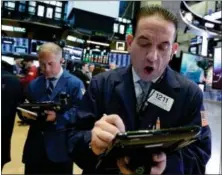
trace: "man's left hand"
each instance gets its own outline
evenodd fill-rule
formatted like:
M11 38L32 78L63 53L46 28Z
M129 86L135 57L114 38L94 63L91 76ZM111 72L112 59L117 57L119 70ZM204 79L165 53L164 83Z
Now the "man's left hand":
M153 161L157 164L151 168L151 170L150 174L162 174L166 167L166 154L162 152L158 154L154 154L152 158L153 158Z
M47 117L46 116L46 121L50 122L54 122L56 119L56 113L57 112L53 111L45 110L47 111L43 111L46 113Z
M162 152L158 154L153 154L152 157L153 161L157 164L155 166L151 167L151 171L150 174L156 174L154 175L161 174L162 174L166 167L166 154ZM129 161L129 158L125 157L123 158L122 158L118 160L117 159L117 164L120 170L123 174L134 174L136 173L132 171L127 168L127 165Z

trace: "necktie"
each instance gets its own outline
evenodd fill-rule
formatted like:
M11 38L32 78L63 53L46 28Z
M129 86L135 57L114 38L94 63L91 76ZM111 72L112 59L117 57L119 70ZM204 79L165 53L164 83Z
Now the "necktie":
M150 83L146 82L142 80L139 80L138 83L140 86L142 91L138 97L137 98L137 112L141 109L142 105L145 101L146 100L148 91L149 91Z
M49 82L47 90L48 98L49 96L49 99L52 94L54 88L53 81L57 80L55 79L57 78L48 78L48 82Z

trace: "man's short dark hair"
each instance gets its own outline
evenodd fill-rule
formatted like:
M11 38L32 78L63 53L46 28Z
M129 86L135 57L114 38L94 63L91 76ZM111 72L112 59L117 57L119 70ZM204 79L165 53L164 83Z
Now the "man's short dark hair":
M87 62L84 62L80 63L81 67L83 67L88 64Z
M173 13L166 9L160 6L156 5L151 5L153 6L145 6L141 8L137 11L136 15L133 21L133 35L135 35L137 27L138 22L141 18L146 17L153 16L157 16L161 18L174 24L175 28L175 32L176 32L178 24L178 20L177 18Z

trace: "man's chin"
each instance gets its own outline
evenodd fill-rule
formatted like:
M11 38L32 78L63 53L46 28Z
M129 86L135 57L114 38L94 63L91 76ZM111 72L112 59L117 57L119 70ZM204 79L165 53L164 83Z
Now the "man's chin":
M53 78L53 76L51 75L45 75L46 78Z
M140 78L144 81L149 82L147 81L152 81L154 79L150 76L149 76L145 75L147 76L143 76Z
M157 79L157 77L151 74L148 75L146 74L141 77L141 78L143 81L150 82Z

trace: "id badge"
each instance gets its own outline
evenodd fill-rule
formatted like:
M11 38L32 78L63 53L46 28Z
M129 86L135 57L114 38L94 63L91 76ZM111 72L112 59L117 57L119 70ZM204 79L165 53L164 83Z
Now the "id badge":
M152 90L150 94L153 94L148 98L148 102L152 103L154 105L158 106L160 108L169 112L171 109L174 102L174 101L175 100L170 97L158 91L154 90Z

